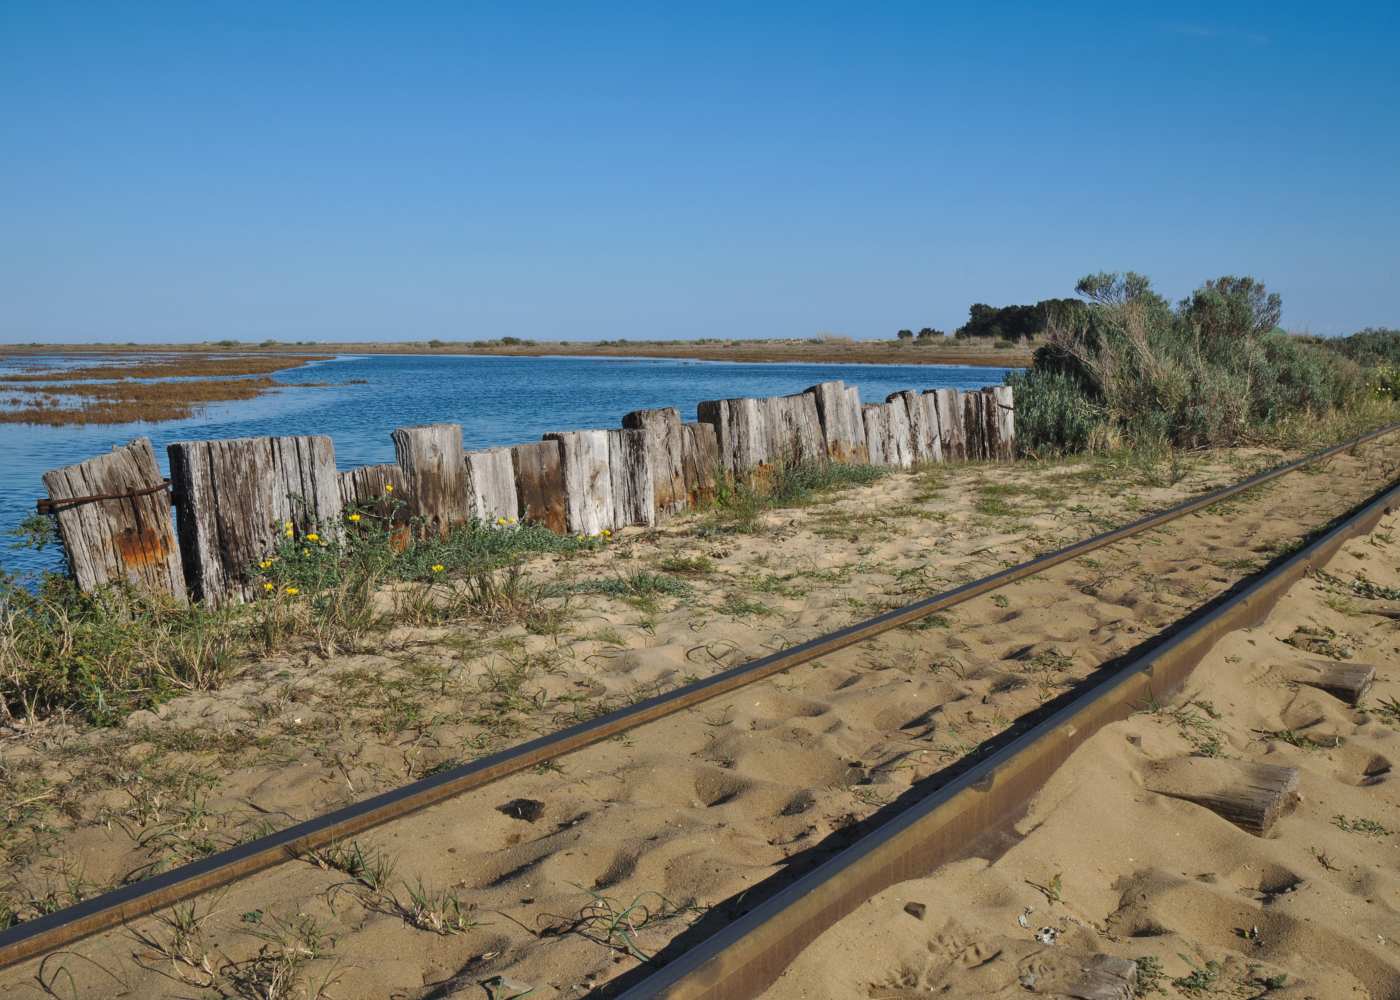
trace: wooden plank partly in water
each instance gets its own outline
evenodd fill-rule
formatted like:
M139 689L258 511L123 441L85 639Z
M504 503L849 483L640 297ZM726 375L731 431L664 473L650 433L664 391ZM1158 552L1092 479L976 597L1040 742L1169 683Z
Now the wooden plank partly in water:
M467 493L461 426L456 424L431 424L394 429L391 435L398 462L402 469L406 485L408 509L417 529L427 536L444 536L452 527L466 523L470 515Z
M87 593L104 584L123 582L153 593L166 594L183 603L187 599L183 563L171 512L171 499L160 472L149 439L141 437L105 455L45 473L42 478L53 505L59 532L76 584ZM120 498L71 503L63 501L102 495L125 495Z
M539 524L558 534L564 534L568 530L562 460L562 447L556 439L514 446L511 450L521 520Z
M341 532L341 488L330 437L297 437L175 442L168 446L172 483L176 498L177 526L188 589L193 596L212 606L249 599L262 593L252 567L272 552L289 530L299 537L315 531L329 538Z
M608 466L610 471L614 513L613 528L631 525L652 526L656 523L657 511L653 473L648 450L649 432L641 429L608 430Z
M604 430L581 430L547 433L544 439L558 441L561 449L564 491L564 502L569 532L592 535L615 526L615 513L611 474L608 462L608 432Z
M653 481L656 510L662 515L677 513L687 507L687 494L684 471L684 448L682 440L682 423L678 411L672 407L634 411L623 416L622 423L623 428L645 431L647 438L647 453Z
M519 506L514 465L510 448L493 448L465 453L466 485L469 516L480 522L490 524L502 519L513 519L519 517Z

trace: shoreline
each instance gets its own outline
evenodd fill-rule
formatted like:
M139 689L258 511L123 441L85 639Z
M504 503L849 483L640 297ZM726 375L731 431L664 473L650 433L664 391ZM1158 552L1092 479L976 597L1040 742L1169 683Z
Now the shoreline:
M700 343L692 341L619 343L542 341L531 344L497 344L447 343L433 347L431 342L344 342L262 343L208 342L184 344L40 344L0 345L0 357L61 354L74 355L122 355L148 353L255 354L455 355L459 356L637 358L756 363L951 365L1018 368L1030 366L1034 346L1003 350L988 346L917 346L908 342L878 341L828 344L788 340L735 340L715 343Z

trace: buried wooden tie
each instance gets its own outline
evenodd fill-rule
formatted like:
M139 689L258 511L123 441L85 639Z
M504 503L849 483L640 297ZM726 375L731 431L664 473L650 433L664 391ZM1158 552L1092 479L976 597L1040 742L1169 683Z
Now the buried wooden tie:
M1262 837L1267 835L1275 823L1298 799L1299 771L1294 767L1203 757L1187 757L1156 762L1147 777L1146 787L1155 793L1201 805L1246 831Z
M1340 663L1323 660L1312 660L1289 669L1290 679L1297 683L1322 690L1353 706L1360 704L1373 685L1376 674L1375 667L1367 664Z

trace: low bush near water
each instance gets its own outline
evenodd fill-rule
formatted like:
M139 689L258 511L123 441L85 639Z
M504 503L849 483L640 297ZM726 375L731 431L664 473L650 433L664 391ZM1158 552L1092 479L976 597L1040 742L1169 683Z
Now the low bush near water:
M1251 277L1212 279L1175 307L1154 291L1146 277L1131 273L1089 275L1076 286L1085 301L1064 303L1049 318L1045 341L1029 370L1007 377L1016 390L1018 443L1033 455L1129 446L1193 448L1282 441L1298 435L1303 425L1358 414L1376 423L1385 418L1373 404L1392 400L1395 379L1376 381L1375 358L1400 357L1400 337L1376 330L1333 343L1292 336L1277 328L1282 302Z

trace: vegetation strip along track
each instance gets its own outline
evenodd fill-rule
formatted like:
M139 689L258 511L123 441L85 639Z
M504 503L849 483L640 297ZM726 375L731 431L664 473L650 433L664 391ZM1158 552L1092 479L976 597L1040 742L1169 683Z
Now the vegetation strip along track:
M903 880L928 875L934 868L968 854L970 847L1011 821L1073 752L1106 725L1125 718L1145 705L1161 702L1182 686L1198 662L1229 632L1261 623L1283 595L1312 569L1321 567L1349 540L1370 530L1400 503L1400 480L1396 480L1286 560L1204 609L1196 611L1169 639L1150 641L1143 652L960 775L727 926L618 996L618 1000L744 1000L761 995L808 944L875 894Z
M1391 425L1203 495L1131 523L937 595L907 605L576 726L468 764L446 770L181 867L45 915L0 933L0 968L42 954L321 847L685 709L918 620L1097 549L1167 523L1400 428Z

